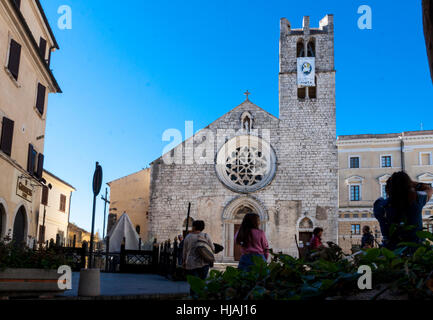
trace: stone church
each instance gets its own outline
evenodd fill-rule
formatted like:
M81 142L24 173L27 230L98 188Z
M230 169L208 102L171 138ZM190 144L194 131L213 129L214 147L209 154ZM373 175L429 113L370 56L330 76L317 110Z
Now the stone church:
M234 243L234 236L240 225L244 215L249 212L257 213L261 219L261 228L265 231L271 247L275 252L282 252L297 256L298 252L295 237L299 241L308 241L314 227L321 226L324 230L324 239L337 242L338 181L338 159L336 141L336 120L333 15L327 15L319 23L319 28L310 28L309 17L304 17L302 29L292 29L288 19L281 19L280 41L279 100L279 119L250 101L248 97L244 102L155 161L135 180L132 175L109 183L111 189L110 224L125 211L130 215L142 238L172 239L185 230L188 204L191 203L191 220L205 220L206 231L216 243L222 244L226 249L216 257L221 262L231 262L239 259L239 249ZM307 86L299 84L299 58L308 57L314 64L313 83ZM121 191L115 189L117 181L121 186ZM131 192L136 195L129 199Z

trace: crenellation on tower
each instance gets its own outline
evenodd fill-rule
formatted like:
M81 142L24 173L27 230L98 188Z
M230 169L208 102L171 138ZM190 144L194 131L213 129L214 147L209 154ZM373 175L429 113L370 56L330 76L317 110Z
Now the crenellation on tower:
M303 19L303 25L302 23L304 35L309 35L310 33L310 17L308 16L304 16Z

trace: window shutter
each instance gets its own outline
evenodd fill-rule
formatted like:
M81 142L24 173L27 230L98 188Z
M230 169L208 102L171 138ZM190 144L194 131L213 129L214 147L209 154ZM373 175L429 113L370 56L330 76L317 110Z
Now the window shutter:
M18 9L19 7L20 9L21 0L13 0L13 1Z
M44 155L40 153L38 156L38 163L36 176L41 179L42 178L43 170L44 159Z
M0 148L3 152L9 156L11 156L13 137L14 125L14 121L11 120L5 117L4 116L2 124L2 128L0 144Z
M46 91L46 87L39 83L38 82L37 96L36 107L42 116L44 112L45 99Z
M42 56L45 62L46 58L45 60L46 53L47 41L43 38L41 36L40 41L39 48L41 56Z
M60 196L60 206L59 211L64 212L66 211L66 196L62 194Z
M29 144L28 155L28 160L27 171L32 175L34 175L34 171L35 163L36 152L32 144Z
M48 200L49 188L47 186L43 186L42 193L42 197L41 201L42 205L43 205L47 206L48 204Z
M18 80L19 68L20 63L21 45L16 42L15 40L11 39L10 48L9 59L8 68L9 70L16 80Z

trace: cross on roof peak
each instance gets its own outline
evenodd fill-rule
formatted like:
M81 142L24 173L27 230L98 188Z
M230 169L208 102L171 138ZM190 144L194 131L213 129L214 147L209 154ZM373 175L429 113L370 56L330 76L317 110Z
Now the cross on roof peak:
M246 95L246 100L250 101L249 100L249 95L251 94L248 90L243 94Z

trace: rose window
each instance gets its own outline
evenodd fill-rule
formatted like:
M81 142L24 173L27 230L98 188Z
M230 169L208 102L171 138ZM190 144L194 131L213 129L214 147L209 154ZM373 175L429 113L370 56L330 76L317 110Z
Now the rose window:
M259 138L254 136L241 136L234 138L225 144L218 154L217 159L217 173L220 179L226 186L235 191L240 192L251 192L262 188L268 184L272 179L275 173L275 154L270 146L265 142Z

